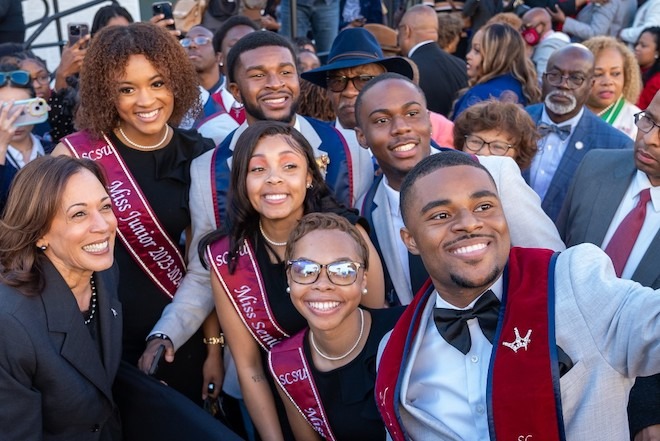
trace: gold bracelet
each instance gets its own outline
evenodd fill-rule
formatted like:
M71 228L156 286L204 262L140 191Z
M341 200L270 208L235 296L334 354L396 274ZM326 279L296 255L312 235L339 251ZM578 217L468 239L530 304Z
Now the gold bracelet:
M208 345L220 345L224 347L225 342L223 333L222 335L221 333L219 337L208 337L203 338L203 342Z

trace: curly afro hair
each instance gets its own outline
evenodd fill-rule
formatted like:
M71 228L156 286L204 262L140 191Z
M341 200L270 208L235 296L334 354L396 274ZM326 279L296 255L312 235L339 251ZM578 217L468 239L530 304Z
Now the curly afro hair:
M85 57L80 74L80 107L76 115L76 126L78 130L87 130L97 138L119 126L120 119L116 106L119 93L117 80L123 75L130 55L144 55L164 78L166 86L172 93L174 98L174 108L168 123L176 127L188 112L194 117L202 110L199 98L198 77L184 50L175 38L163 29L149 23L134 23L127 26L114 26L103 28L94 37Z

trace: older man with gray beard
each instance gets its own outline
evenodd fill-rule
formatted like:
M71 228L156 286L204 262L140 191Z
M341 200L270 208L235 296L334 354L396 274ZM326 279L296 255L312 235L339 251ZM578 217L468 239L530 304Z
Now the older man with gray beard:
M586 108L585 104L593 84L594 58L591 52L585 47L579 44L570 44L554 52L549 59L542 80L543 103L530 106L525 108L535 122L542 137L538 143L538 152L528 170L523 171L524 178L542 199L542 207L552 220L556 220L573 176L584 155L592 149L616 149L633 148L633 143L631 139L605 122Z

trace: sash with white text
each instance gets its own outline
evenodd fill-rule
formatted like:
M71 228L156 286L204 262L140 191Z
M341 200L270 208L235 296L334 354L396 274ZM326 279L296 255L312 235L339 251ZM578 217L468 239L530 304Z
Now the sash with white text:
M105 170L108 181L108 192L113 204L113 210L118 222L118 235L129 253L147 275L168 298L173 298L185 272L185 263L177 246L172 241L156 216L142 191L113 145L106 135L100 140L93 140L87 132L77 132L62 139L74 156L99 162Z
M234 273L229 273L229 237L223 237L207 247L206 252L207 259L223 287L239 316L249 331L264 350L269 351L282 340L290 337L276 322L269 304L262 277L252 248L246 240L239 252Z
M304 354L303 343L307 330L305 329L292 337L285 340L270 351L268 358L270 371L276 381L300 413L316 432L320 434L324 439L332 441L336 439L328 423L328 419L323 407L306 358Z

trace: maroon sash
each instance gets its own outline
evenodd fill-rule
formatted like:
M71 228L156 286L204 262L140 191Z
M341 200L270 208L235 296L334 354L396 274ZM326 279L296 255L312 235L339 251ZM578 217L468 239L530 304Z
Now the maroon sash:
M508 283L503 296L497 335L493 349L488 382L490 440L532 441L536 440L551 441L565 440L560 397L554 323L554 263L553 252L549 250L513 248L510 254L508 269ZM401 373L409 362L410 350L419 330L422 313L435 292L431 283L427 281L395 326L383 352L379 366L375 389L377 405L392 439L397 441L406 439L406 433L399 412L401 389Z
M335 441L335 437L328 423L328 419L323 407L306 358L304 354L303 342L308 329L304 329L292 337L285 340L269 352L268 357L270 371L279 385L299 412L312 427L318 433L326 440Z
M109 186L108 191L113 203L113 210L118 222L118 235L129 253L152 281L168 298L173 298L186 270L184 260L178 248L172 241L156 216L139 186L109 139L105 134L102 140L93 140L87 132L77 132L62 139L64 143L75 157L89 159L101 163L107 175Z
M218 278L239 316L249 331L264 350L269 351L281 341L289 336L276 322L271 310L260 271L250 244L246 241L240 250L234 274L229 273L229 237L224 237L207 247L206 254L214 272Z

